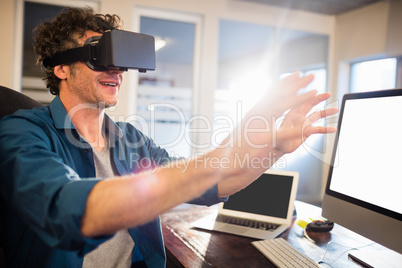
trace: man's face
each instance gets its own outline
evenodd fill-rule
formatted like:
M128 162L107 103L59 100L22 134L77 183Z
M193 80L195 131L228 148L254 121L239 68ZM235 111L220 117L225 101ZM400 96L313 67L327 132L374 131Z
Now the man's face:
M94 71L87 66L84 62L77 62L71 65L69 77L67 79L68 95L80 103L101 105L105 105L106 108L116 105L118 102L118 94L123 78L123 72L118 69L108 69L107 71L101 72ZM85 41L92 36L101 35L101 34L91 31L87 31L85 35L81 38L79 40L80 45L84 45Z

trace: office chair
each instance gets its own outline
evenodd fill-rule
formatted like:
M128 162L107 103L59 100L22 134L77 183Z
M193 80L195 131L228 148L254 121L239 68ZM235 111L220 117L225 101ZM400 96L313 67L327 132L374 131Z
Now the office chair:
M1 120L4 116L9 115L20 109L31 109L35 107L43 106L43 105L36 101L14 90L1 86L0 87L0 118Z
M35 107L44 106L36 101L18 92L8 88L0 86L0 119L7 115L9 115L20 109L31 109ZM0 197L0 255L0 267L5 267L5 255L3 249L4 248L3 241L3 225L2 221L3 213L4 200Z

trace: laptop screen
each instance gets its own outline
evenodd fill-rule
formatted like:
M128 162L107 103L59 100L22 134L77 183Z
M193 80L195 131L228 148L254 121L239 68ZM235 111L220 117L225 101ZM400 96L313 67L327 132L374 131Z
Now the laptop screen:
M286 219L288 212L292 190L292 184L294 183L293 176L264 173L260 177L247 187L244 189L231 196L228 201L223 204L223 208L231 210L256 214L280 218Z

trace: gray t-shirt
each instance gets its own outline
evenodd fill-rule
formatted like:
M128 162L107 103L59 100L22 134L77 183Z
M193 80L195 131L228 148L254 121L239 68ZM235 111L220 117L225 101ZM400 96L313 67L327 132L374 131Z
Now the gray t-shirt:
M106 242L100 245L99 247L85 255L83 265L84 268L114 267L118 268L131 267L134 242L131 236L129 235L128 230L120 230L113 237ZM106 143L104 149L100 152L93 148L93 152L96 174L97 178L111 178L115 176L112 165L111 158L110 147ZM108 140L107 136L104 140Z

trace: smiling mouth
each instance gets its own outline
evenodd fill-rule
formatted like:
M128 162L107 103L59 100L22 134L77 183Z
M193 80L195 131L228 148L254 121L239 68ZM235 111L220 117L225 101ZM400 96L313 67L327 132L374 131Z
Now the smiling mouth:
M108 86L115 87L119 84L116 83L102 82L99 83L105 86Z

